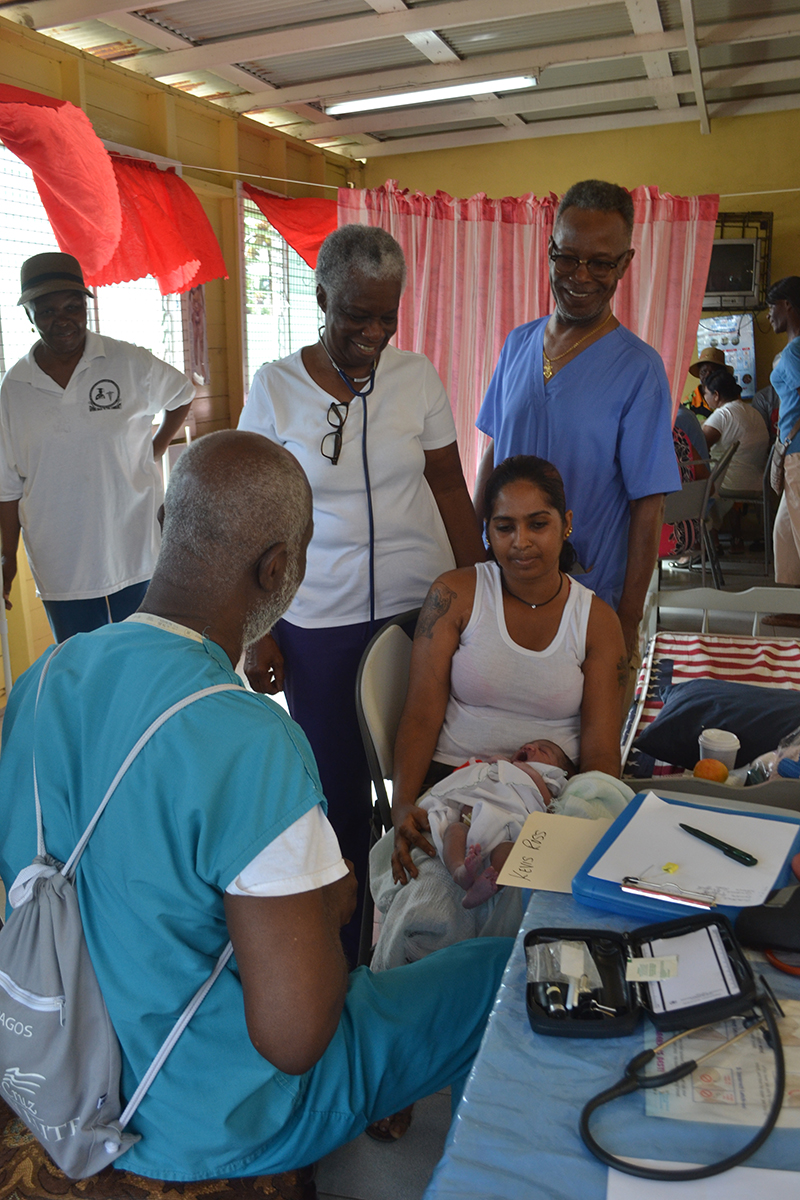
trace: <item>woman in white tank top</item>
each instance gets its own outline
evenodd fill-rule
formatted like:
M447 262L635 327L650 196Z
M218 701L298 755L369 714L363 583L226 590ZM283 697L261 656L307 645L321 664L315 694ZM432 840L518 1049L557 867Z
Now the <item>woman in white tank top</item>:
M436 853L426 835L428 814L415 803L421 791L472 756L508 755L526 742L544 737L555 742L585 770L601 770L617 777L620 769L619 741L628 661L621 627L614 610L565 573L575 556L567 541L572 523L558 471L549 462L532 456L515 456L497 467L488 480L485 493L486 533L494 561L444 573L434 582L421 612L415 635L408 694L395 745L393 815L395 829L394 876L401 883L418 873L409 854L415 845L432 855Z

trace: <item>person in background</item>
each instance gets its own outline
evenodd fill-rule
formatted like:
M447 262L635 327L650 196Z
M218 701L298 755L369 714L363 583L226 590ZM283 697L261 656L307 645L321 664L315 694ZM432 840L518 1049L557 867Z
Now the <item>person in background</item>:
M234 669L247 643L262 636L287 607L301 581L312 527L309 483L292 455L257 435L223 430L200 438L186 450L173 470L165 502L163 543L148 592L133 617L69 641L52 661L38 702L35 758L48 850L64 861L131 746L164 711L201 689L230 686L181 710L159 729L119 784L81 859L76 883L88 948L122 1053L122 1096L128 1100L186 1003L205 980L230 936L236 959L220 973L128 1127L141 1137L114 1166L157 1180L200 1180L292 1172L292 1177L253 1185L260 1193L313 1200L317 1193L307 1165L360 1134L369 1122L450 1084L456 1099L478 1047L512 942L504 937L453 947L421 963L377 976L365 968L349 974L338 935L355 904L355 884L329 823L313 757L304 734L277 704L246 689ZM32 756L34 711L45 655L15 683L6 712L0 774L0 873L7 888L36 852Z
M681 475L682 484L707 477L709 473L708 464L708 448L699 422L692 412L679 405L673 428L673 441L676 457ZM662 527L658 553L660 559L671 558L674 566L689 568L694 560L694 552L700 545L700 525L698 519L686 519L676 522L665 522Z
M769 449L769 438L760 415L741 399L741 388L727 371L721 370L707 377L705 385L706 400L712 412L701 429L714 461L733 442L739 443L719 489L720 500L717 504L717 514L720 519L728 509L733 538L731 550L736 555L744 552L740 505L726 502L726 495L747 493L759 501L763 493L763 473Z
M406 271L402 248L387 232L375 227L348 225L330 234L321 247L316 268L317 300L325 318L318 342L257 371L238 427L264 434L296 454L310 481L314 500L314 528L306 578L288 612L269 637L249 649L245 666L252 687L270 694L284 688L289 709L308 737L317 761L331 819L346 858L353 860L361 894L366 883L372 789L355 710L355 680L360 659L373 634L387 620L421 604L433 578L453 566L467 566L485 558L480 533L462 473L450 403L438 375L425 356L395 349L389 343L395 332ZM358 922L344 932L345 947L353 961L357 951Z
M777 435L779 411L779 396L770 382L763 388L756 392L752 401L753 410L760 413L765 423L768 432L770 443L774 442ZM772 364L773 370L780 358L780 353L774 357Z
M158 552L159 532L156 516L163 494L159 462L170 441L185 422L195 391L186 376L145 349L87 331L86 297L94 298L84 282L80 263L69 254L47 252L28 259L22 266L20 300L40 336L29 353L7 372L0 390L0 529L4 602L11 609L10 593L17 568L17 550L21 529L35 581L57 642L127 616L136 609L146 590ZM154 436L152 419L163 410L163 420Z
M494 465L515 454L534 454L552 462L560 471L574 514L573 544L582 570L575 576L615 609L620 619L634 679L639 650L637 633L657 556L665 493L681 489L672 441L671 398L664 366L656 351L619 324L611 308L611 300L632 259L633 203L627 190L610 183L592 180L573 185L561 200L549 244L550 284L555 301L554 314L514 329L507 339L476 423L492 440L481 463L476 490L476 509L483 516L482 490Z
M686 436L693 450L693 457L697 462L708 462L708 451L702 430L702 425L694 413L683 405L679 405L675 415L673 430L678 429ZM693 478L701 478L696 473Z
M787 344L771 374L770 381L779 398L779 435L782 441L788 442L785 459L784 489L773 529L773 542L776 582L800 586L800 431L795 432L800 418L800 276L788 276L774 283L767 291L768 317L774 332L788 334ZM772 614L768 623L797 627L799 618L791 614Z
M692 393L690 398L685 407L697 417L704 421L713 411L708 404L705 393L705 383L708 377L719 369L724 369L733 375L733 368L727 364L723 351L717 347L706 346L688 368L689 374L699 380L698 386Z

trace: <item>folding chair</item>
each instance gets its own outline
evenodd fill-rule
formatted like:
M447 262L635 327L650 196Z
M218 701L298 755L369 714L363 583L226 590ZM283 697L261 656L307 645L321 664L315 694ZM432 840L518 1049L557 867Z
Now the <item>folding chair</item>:
M760 493L754 492L733 491L726 488L720 488L720 497L727 500L762 506L762 532L764 547L764 575L769 576L770 553L772 546L772 526L773 522L772 503L772 493L770 479L771 464L774 451L774 442L767 456L762 476L762 488Z
M714 587L718 589L725 585L715 546L706 525L706 517L710 501L724 478L731 460L739 446L739 442L734 442L715 463L706 479L686 482L680 491L666 495L664 521L671 524L686 520L699 520L701 536L701 567L703 587L706 579L706 557L709 561ZM661 564L659 560L659 589Z
M385 781L392 779L394 743L407 692L412 643L412 637L403 627L413 627L420 611L417 607L394 618L379 629L368 644L360 662L356 682L356 706L358 721L376 799L370 821L370 845L374 845L386 830L392 827L390 803ZM365 890L359 950L359 964L367 963L370 957L374 904L369 886Z

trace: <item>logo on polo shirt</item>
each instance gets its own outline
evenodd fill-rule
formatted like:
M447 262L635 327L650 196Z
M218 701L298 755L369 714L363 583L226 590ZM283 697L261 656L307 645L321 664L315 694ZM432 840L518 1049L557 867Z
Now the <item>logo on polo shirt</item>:
M97 411L121 408L120 390L118 384L111 380L105 379L97 382L91 387L89 398L90 411Z

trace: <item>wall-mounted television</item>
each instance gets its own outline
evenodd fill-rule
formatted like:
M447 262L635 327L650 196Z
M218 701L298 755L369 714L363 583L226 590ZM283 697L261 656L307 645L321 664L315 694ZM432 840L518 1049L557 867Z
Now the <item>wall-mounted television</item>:
M757 238L723 238L714 240L703 305L703 309L732 309L745 310L759 307L759 293L762 266L761 241Z

